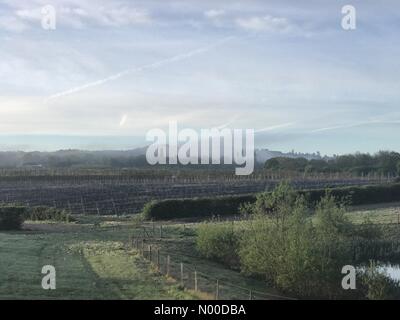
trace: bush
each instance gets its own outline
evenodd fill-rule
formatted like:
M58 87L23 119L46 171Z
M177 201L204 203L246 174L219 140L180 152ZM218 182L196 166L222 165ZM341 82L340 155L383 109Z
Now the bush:
M20 230L22 226L24 213L25 213L25 207L19 206L3 206L1 207L0 208L0 230Z
M364 289L346 291L341 288L342 273L338 272L346 264L357 264L354 255L352 239L359 227L355 225L347 218L344 205L329 193L325 194L315 206L315 215L311 220L308 205L303 195L298 194L293 200L293 190L285 184L280 184L270 195L266 195L262 203L274 204L274 211L268 205L262 206L257 202L253 205L255 213L248 222L240 242L239 254L242 270L250 274L263 276L278 289L289 294L304 298L364 298L367 294ZM369 241L362 238L363 232L358 235L358 244L362 250ZM370 225L365 235L371 234L377 237L381 234Z
M344 265L355 262L353 255L352 245L350 240L355 233L356 227L347 219L344 205L328 192L315 205L315 217L310 220L309 204L301 193L295 193L288 184L282 183L271 193L259 198L253 206L252 217L246 223L240 240L239 255L242 270L249 274L262 276L280 290L289 294L304 298L349 298L362 297L364 293L360 290L355 292L342 290L341 283L342 275L339 271Z
M278 194L270 198L280 199L276 206L281 209L276 210L272 216L268 212L264 213L260 212L255 215L248 222L240 242L239 254L242 270L249 274L262 276L278 289L288 294L303 297L330 297L337 296L341 291L339 287L341 274L337 272L346 260L343 256L343 249L345 242L341 240L338 228L328 228L325 222L335 222L339 216L335 209L322 203L319 215L325 219L317 218L318 224L314 224L309 217L309 210L303 197L299 196L296 200L285 197L286 188L277 189ZM340 221L334 225L341 225Z
M260 193L256 195L256 199L254 203L247 203L240 206L240 212L245 214L260 215L266 215L275 216L283 213L283 211L291 210L298 196L296 192L290 185L288 182L282 182L271 192Z
M70 222L74 220L65 210L63 210L51 207L43 206L36 206L27 209L25 215L26 220L37 221L47 221Z
M204 257L214 259L223 263L231 267L237 267L239 259L238 258L237 252L239 240L238 234L235 232L233 224L228 222L212 222L207 222L200 225L197 230L197 239L196 241L197 249Z

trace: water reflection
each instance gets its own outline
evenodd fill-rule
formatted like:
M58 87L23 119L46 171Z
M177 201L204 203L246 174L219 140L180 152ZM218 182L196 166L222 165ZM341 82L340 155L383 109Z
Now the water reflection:
M380 265L378 268L379 271L383 272L387 271L386 272L390 277L391 278L395 280L399 280L400 282L400 267L399 265L383 264L385 265Z
M391 279L400 281L400 265L396 264L384 263L380 263L377 268L378 268L378 271L382 273L386 273ZM365 270L366 268L366 266L364 265L360 267L360 270Z

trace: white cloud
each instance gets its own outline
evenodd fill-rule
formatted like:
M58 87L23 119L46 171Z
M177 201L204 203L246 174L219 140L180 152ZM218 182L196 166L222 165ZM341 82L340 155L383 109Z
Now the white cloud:
M38 8L26 9L15 10L15 15L23 20L35 21L40 20L41 16L41 7L36 7Z
M104 74L108 68L95 53L82 50L79 47L61 42L54 42L46 40L35 41L32 39L19 35L2 41L7 50L0 51L0 86L2 89L2 95L18 92L27 93L36 93L47 94L78 83L90 81L94 77Z
M93 1L88 1L60 0L54 5L57 17L57 24L74 28L81 28L88 25L111 27L119 27L132 25L149 24L152 20L150 13L145 9L137 8L133 6L128 2L110 2L101 0ZM0 18L0 29L17 32L23 31L36 24L39 28L42 15L41 10L44 4L42 1L38 1L26 2L22 1L20 2L8 2L8 9Z
M208 10L204 12L205 17L210 18L216 18L224 15L225 13L225 11L224 10L210 9L212 10Z
M0 30L4 30L12 32L21 32L27 29L28 29L28 25L27 25L22 21L15 17L16 16L2 15L4 16L0 16Z
M241 28L246 30L255 31L281 32L287 31L291 28L291 24L289 22L286 18L275 17L269 16L271 15L267 15L262 17L256 16L251 17L247 18L237 18L235 21L236 25Z
M91 8L90 11L80 8L74 8L67 13L73 15L81 20L88 19L99 25L106 26L123 26L139 24L146 24L152 21L151 20L149 13L145 10L138 9L127 6L108 7L104 6L104 7L95 8Z

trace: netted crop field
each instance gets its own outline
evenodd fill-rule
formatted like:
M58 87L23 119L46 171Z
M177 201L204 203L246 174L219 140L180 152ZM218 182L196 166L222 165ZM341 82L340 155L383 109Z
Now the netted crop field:
M111 214L134 214L141 211L146 202L153 200L204 197L230 195L252 194L272 189L283 178L276 176L255 176L243 177L220 175L209 176L201 175L186 175L181 177L169 176L150 176L132 175L120 173L116 174L83 174L71 172L67 174L26 174L0 175L0 202L7 203L20 203L27 206L35 206L42 205L65 209L74 214L94 214L98 215ZM314 177L306 179L296 178L290 180L296 189L305 189L352 185L361 185L381 182L381 179L357 178L331 176L329 177Z

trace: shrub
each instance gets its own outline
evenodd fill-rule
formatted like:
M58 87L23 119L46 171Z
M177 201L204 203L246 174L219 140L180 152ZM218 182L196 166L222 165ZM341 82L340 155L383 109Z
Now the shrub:
M22 226L23 220L23 216L25 212L25 207L19 206L1 206L0 209L0 230L20 230Z
M237 254L239 235L235 232L233 224L228 222L217 222L209 221L211 222L206 222L200 225L197 230L197 239L196 241L197 249L204 257L214 259L223 263L231 267L238 267L238 256Z
M316 205L314 219L309 219L309 209L305 197L299 194L293 199L293 189L282 183L273 193L266 195L263 203L274 203L274 208L271 215L270 206L258 207L253 216L248 222L240 242L239 254L242 270L249 274L264 276L271 283L280 290L289 294L305 298L348 298L359 297L360 292L353 292L345 291L340 287L342 275L339 271L345 265L354 261L349 238L354 234L355 226L346 218L344 206L328 193Z
M247 213L255 215L259 214L262 215L266 215L274 216L283 214L284 211L288 215L290 210L291 210L298 196L296 192L290 185L288 182L282 182L271 192L260 193L256 195L256 199L254 203L247 203L239 208L242 213Z
M279 289L289 294L305 297L319 297L334 293L338 291L335 287L336 281L340 276L337 266L343 262L331 258L336 255L334 251L338 243L320 242L318 230L309 218L309 211L302 196L293 201L282 196L276 205L283 210L276 210L274 215L258 213L248 222L240 242L239 254L242 270L249 274L264 276L269 282Z
M46 220L62 222L70 222L74 220L65 210L63 210L51 207L43 206L37 206L26 209L25 217L27 220L36 221L46 221Z

